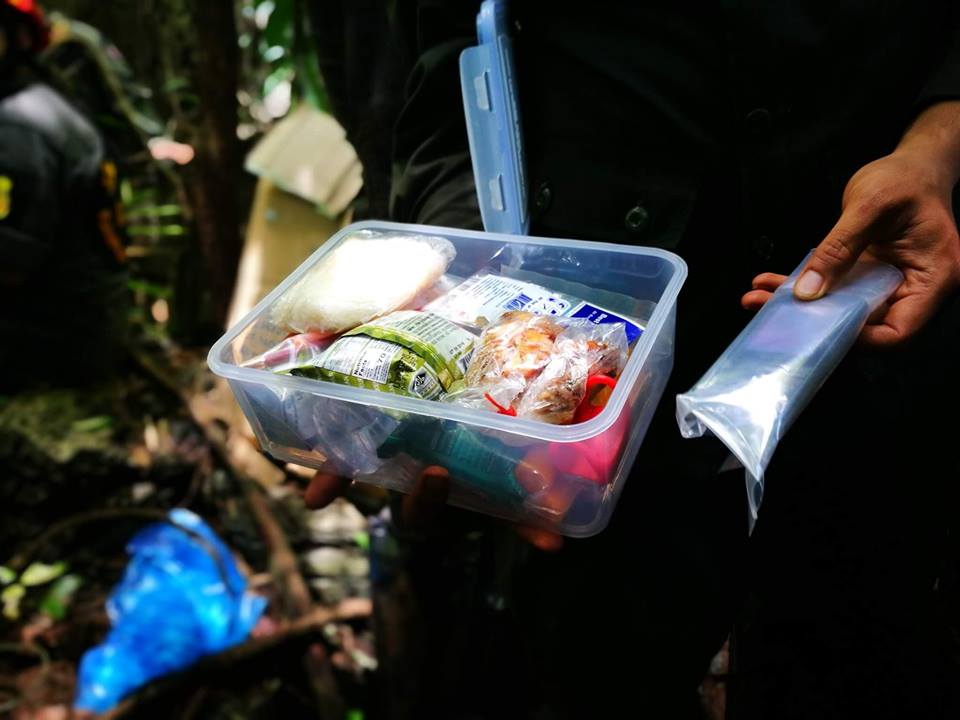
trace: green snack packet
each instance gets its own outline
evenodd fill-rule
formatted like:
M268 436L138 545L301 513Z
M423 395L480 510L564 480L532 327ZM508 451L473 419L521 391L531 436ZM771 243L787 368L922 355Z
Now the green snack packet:
M316 360L315 365L293 369L292 374L358 387L431 400L436 399L442 394L443 388L436 374L423 357L400 344L365 336L341 337Z
M449 392L456 382L463 380L473 352L476 339L474 335L452 322L432 313L413 311L397 311L348 332L344 337L365 336L398 344L411 351L424 360L439 380L445 391Z

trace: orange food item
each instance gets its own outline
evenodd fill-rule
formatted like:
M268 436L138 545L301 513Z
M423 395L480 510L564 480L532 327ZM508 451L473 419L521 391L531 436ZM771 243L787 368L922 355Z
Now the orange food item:
M581 489L569 480L558 478L555 464L550 454L549 447L544 445L531 449L517 466L514 472L517 481L529 495L526 502L539 510L555 516L563 516L569 511Z
M585 320L539 316L523 310L505 313L497 324L487 327L480 340L465 376L466 388L482 390L479 396L489 403L486 409L557 425L572 423L587 394L587 381L590 376L619 373L626 361L628 344L623 325L599 326ZM469 392L451 400L473 402L478 395Z
M498 324L487 329L476 352L466 377L467 385L478 387L493 384L500 378L516 375L526 378L535 377L550 360L554 352L554 346L557 336L563 331L563 327L547 317L536 316L528 312L516 311L506 313Z

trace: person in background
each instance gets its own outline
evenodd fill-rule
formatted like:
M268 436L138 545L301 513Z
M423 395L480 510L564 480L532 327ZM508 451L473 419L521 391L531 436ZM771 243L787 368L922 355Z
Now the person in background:
M383 130L392 123L403 101L403 84L410 67L409 59L403 54L395 36L391 32L391 22L382 0L308 0L305 5L318 54L319 67L332 112L344 128L362 163L365 204L355 208L356 219L384 217L388 213L391 182L391 132Z
M644 717L671 720L701 717L696 687L733 626L727 717L732 720L959 717L955 542L958 477L954 418L960 393L960 245L953 205L960 169L960 8L951 0L895 0L869 7L853 0L825 4L797 1L540 3L512 2L517 81L527 160L532 234L664 247L682 255L690 270L680 298L674 372L608 530L593 538L573 541L523 534L532 544L480 517L441 509L445 474L435 468L395 507L394 522L405 543L416 616L405 647L394 648L399 704L391 708L393 717L498 718ZM721 472L729 455L717 439L681 440L674 415L674 395L690 388L750 319L740 306L758 308L791 269L816 247L795 292L813 300L833 287L864 252L897 265L906 277L883 316L863 332L863 345L843 362L781 444L767 473L766 495L753 536L747 541L742 472ZM476 3L398 0L393 8L416 61L395 133L392 217L398 221L480 228L460 94L457 57L475 38ZM321 504L343 488L343 480L319 474L307 492L308 503Z
M31 0L1 0L0 5L0 393L12 393L37 385L78 383L108 376L123 357L127 300L124 241L117 165L108 157L101 135L47 80L37 57L47 43L47 28L40 8Z

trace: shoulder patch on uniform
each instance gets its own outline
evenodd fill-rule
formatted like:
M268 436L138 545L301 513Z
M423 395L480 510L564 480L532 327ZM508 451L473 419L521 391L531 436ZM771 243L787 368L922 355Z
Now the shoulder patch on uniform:
M0 220L7 218L11 210L11 195L13 187L13 180L7 176L0 175Z

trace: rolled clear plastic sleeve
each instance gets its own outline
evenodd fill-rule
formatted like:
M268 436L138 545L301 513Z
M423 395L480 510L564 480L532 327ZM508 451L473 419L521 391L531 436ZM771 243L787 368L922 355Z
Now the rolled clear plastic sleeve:
M851 347L870 315L883 303L904 279L899 270L887 264L865 260L858 262L840 285L816 301L797 301L792 289L805 259L693 388L677 397L677 419L684 438L698 437L709 431L718 437L745 468L752 527L763 497L764 473L781 439Z

